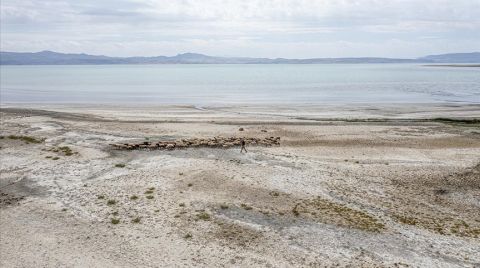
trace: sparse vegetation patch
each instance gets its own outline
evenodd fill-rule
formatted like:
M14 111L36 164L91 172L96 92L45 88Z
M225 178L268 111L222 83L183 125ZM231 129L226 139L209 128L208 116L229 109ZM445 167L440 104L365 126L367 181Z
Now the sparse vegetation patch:
M311 200L307 200L297 203L292 209L292 213L299 218L300 216L311 217L318 219L326 223L330 223L346 227L350 227L373 232L379 232L386 227L374 217L364 211L358 210L318 197L318 198Z
M453 235L461 237L480 238L480 227L473 224L468 224L463 220L450 217L445 217L441 218L435 217L423 217L415 216L412 212L407 214L394 214L393 217L395 219L400 223L418 227L429 230L442 235Z
M54 147L47 150L45 151L48 151L58 153L62 153L66 156L70 156L76 154L78 154L78 152L74 152L70 147L66 146L62 146L60 147Z
M23 141L28 144L29 143L34 143L36 144L41 143L45 140L43 139L39 139L29 136L24 136L10 135L6 137L13 140L19 140Z

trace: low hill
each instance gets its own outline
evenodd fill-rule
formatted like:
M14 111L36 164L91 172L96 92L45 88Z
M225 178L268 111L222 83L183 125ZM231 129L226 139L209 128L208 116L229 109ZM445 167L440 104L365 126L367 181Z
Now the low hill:
M94 65L105 64L324 64L347 63L353 64L370 63L480 63L480 52L432 55L414 59L381 58L377 57L341 58L323 58L301 59L292 59L278 58L274 59L266 58L232 57L217 57L194 53L189 53L179 54L175 56L137 57L113 57L82 54L68 54L49 51L44 51L40 52L29 53L7 52L0 52L0 65L71 65L90 64Z

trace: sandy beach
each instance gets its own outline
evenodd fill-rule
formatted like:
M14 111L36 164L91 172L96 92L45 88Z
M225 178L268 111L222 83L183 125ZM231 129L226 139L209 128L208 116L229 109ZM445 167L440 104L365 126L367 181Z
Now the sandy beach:
M253 106L203 107L187 106L42 105L4 104L1 110L0 173L0 267L372 267L480 267L480 105L429 104L395 105ZM110 144L149 141L169 141L217 136L263 138L280 136L280 146L247 146L248 153L240 153L240 147L224 148L194 148L167 150L117 150Z

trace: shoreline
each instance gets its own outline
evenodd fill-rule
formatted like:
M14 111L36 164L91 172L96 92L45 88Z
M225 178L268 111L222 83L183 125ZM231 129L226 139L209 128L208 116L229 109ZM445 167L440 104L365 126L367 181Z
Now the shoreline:
M229 105L209 106L165 104L155 105L133 104L129 105L119 104L67 104L37 103L13 104L0 105L0 111L12 111L24 112L29 111L33 114L56 115L68 114L87 119L90 115L91 119L107 121L112 120L128 122L132 121L155 122L186 122L199 121L211 119L225 121L232 119L235 123L240 118L248 118L250 123L252 117L259 121L270 121L280 123L300 121L356 121L360 122L373 121L424 121L444 119L461 120L474 120L480 118L480 104L472 103L384 103L332 104L276 105L272 104L266 105ZM131 113L137 113L133 117Z
M230 121L224 118L215 120L208 120L209 123L221 125L237 125L241 124L246 125L299 125L307 126L322 125L326 123L372 123L395 124L408 124L437 123L446 123L457 124L476 125L480 124L480 114L477 116L471 114L467 117L463 116L455 116L443 117L433 114L429 117L407 118L403 117L399 118L383 117L359 117L343 118L339 117L313 118L297 116L292 116L285 120L274 119L280 115L272 114L267 114L272 119L266 120L256 120L252 121L238 120ZM161 119L153 120L149 119L145 120L125 120L113 118L106 118L101 115L92 115L77 113L71 113L64 111L50 111L51 108L41 109L17 108L0 108L0 113L14 114L32 116L48 116L52 118L91 122L105 122L128 123L143 123L147 124L164 123L182 123L187 124L192 123L205 122L205 119L197 118L189 118L189 120L177 119ZM109 110L108 113L114 113L115 111ZM208 111L208 109L202 109L202 111ZM250 113L250 115L255 115L255 113ZM162 108L155 107L157 110Z
M480 67L480 64L431 64L427 65L423 65L423 66L430 67L468 67L476 68Z

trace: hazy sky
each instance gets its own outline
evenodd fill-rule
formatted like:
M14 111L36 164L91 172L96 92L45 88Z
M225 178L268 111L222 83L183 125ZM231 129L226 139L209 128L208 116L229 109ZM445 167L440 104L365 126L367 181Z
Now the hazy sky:
M277 0L1 0L1 51L34 51L49 50L65 52L127 56L173 55L185 52L194 52L222 56L285 57L296 58L364 56L415 57L427 54L480 51L480 0Z

